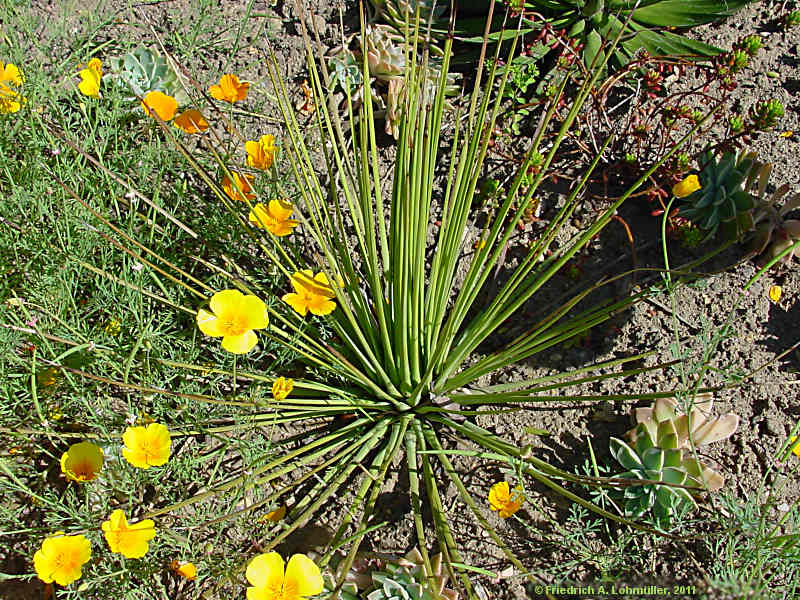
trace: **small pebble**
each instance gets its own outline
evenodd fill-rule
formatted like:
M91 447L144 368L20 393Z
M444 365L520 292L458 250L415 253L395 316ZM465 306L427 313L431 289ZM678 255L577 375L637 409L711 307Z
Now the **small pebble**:
M770 435L781 436L785 435L785 430L783 421L779 418L775 416L768 416L765 420L765 426L766 430Z

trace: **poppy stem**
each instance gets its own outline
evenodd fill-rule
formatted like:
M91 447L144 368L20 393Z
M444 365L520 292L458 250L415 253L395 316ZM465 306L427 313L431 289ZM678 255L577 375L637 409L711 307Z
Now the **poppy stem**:
M236 393L236 369L237 357L235 354L233 357L233 366L232 370L233 382L233 394L235 397Z

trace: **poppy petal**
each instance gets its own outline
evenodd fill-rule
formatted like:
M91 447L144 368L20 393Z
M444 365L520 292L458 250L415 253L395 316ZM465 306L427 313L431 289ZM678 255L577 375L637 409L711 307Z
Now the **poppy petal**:
M234 354L244 354L250 351L258 343L258 339L256 335L253 331L247 331L243 334L239 335L230 335L223 337L222 344L222 348Z
M319 568L313 561L303 554L295 554L290 559L286 568L285 581L284 587L294 589L301 596L312 596L322 592L324 584Z
M279 590L283 587L284 573L284 562L282 557L276 552L270 552L270 553L258 555L251 560L247 567L245 575L248 581L256 588L262 588ZM250 597L248 589L248 598Z
M202 308L199 309L196 317L196 321L199 328L203 333L212 337L220 337L224 335L219 326L219 322L216 315Z

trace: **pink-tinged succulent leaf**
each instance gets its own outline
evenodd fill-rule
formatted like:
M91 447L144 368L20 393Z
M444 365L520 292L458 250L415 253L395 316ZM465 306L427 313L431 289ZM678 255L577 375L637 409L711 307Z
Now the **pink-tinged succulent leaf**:
M749 248L748 254L751 256L756 256L762 253L768 246L772 238L773 232L773 226L769 223L764 223L757 228Z
M782 197L786 195L791 190L793 186L789 184L785 183L777 188L775 192L772 195L770 200L773 206L776 206Z
M696 395L695 400L692 405L692 410L698 410L704 412L706 416L710 416L712 412L713 406L713 398L712 394L708 392L704 392Z
M634 408L634 420L636 424L646 422L652 419L653 411L653 407L641 407L637 408Z
M677 436L681 446L688 439L689 431L689 417L686 415L682 415L674 420L674 425ZM693 411L693 413L696 412L700 415L699 411Z
M773 166L771 163L766 163L761 169L759 173L758 185L757 192L758 197L761 198L764 196L772 170Z
M800 221L796 220L788 220L783 223L782 230L786 235L786 236L792 240L800 239Z
M800 207L800 193L798 193L785 203L781 209L779 213L781 217L786 215L796 209Z
M673 398L658 398L655 402L653 407L654 411L655 419L659 422L670 420L675 417L677 404Z
M739 416L733 413L732 413L713 419L704 424L700 427L693 430L692 434L694 442L697 446L708 444L728 438L735 432L738 427L739 421Z
M703 473L703 479L709 491L713 492L721 489L724 485L724 477L716 471L704 466Z

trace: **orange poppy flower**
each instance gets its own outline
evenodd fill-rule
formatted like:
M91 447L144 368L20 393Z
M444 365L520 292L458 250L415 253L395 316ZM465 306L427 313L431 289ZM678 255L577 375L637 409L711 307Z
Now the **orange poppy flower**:
M152 91L146 94L141 105L146 114L152 116L157 115L162 121L168 121L172 119L177 111L178 105L176 99L159 91Z
M207 130L209 126L209 124L203 116L201 112L195 109L188 109L180 114L174 121L173 125L188 134L194 134L201 133Z
M293 230L300 222L289 218L293 211L293 207L291 203L274 199L266 206L262 203L256 204L250 212L248 221L258 228L264 228L274 235L279 237L291 234Z
M239 78L233 74L226 74L221 77L219 84L212 85L209 89L209 93L213 98L231 103L244 100L248 93L250 84L246 82L240 82Z
M277 149L274 144L274 135L268 134L261 137L259 141L247 141L245 144L245 149L247 153L247 165L259 169L267 169L272 166Z
M222 183L223 190L232 200L239 201L253 200L257 196L253 191L252 184L254 180L254 176L247 174L241 175L235 171L232 172L233 180L225 176Z
M191 562L183 562L176 560L170 562L170 567L176 574L185 578L190 581L194 581L197 576L197 567Z

